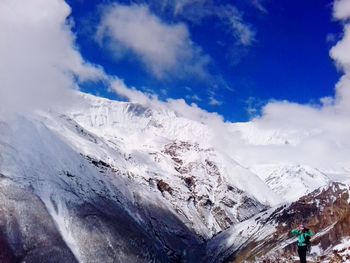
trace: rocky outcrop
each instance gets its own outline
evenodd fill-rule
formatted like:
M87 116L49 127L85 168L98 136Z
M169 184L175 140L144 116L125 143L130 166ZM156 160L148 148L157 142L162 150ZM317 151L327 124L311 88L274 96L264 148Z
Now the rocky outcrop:
M320 253L314 255L315 259L322 257L329 257L333 252L328 249L336 245L345 237L350 236L350 223L349 186L338 183L331 183L327 187L323 187L303 197L289 205L285 205L278 208L267 217L262 216L256 218L257 224L260 224L255 233L250 236L249 241L244 244L238 249L227 256L225 262L282 262L287 262L295 253L295 244L294 240L290 235L290 230L294 228L302 222L317 234L312 238L312 245L318 249ZM270 234L261 238L259 236L264 228L270 228L273 226L274 230Z
M164 156L158 158L169 158L172 163L177 174L173 175L180 178L185 188L179 189L176 182L170 181L166 182L162 180L158 181L157 186L162 193L169 192L171 196L163 195L166 198L181 210L180 203L195 208L189 213L194 214L198 214L200 221L212 231L211 235L203 237L207 239L237 223L245 220L267 208L266 206L236 187L231 185L222 173L216 160L217 154L214 149L206 148L201 148L199 144L186 141L174 141L164 146L162 152ZM187 212L179 212L185 214Z

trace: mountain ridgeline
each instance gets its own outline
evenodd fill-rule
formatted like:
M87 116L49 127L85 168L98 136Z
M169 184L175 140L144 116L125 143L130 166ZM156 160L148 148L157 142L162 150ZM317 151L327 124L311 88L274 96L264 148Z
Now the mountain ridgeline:
M0 115L0 263L25 262L29 263L48 262L194 262L277 262L277 259L291 260L295 253L294 240L288 232L302 220L317 233L312 240L313 258L344 257L346 248L339 249L338 255L332 252L333 247L341 245L350 235L349 186L343 182L335 182L326 172L304 164L282 164L273 162L247 167L239 163L231 152L217 147L214 141L217 134L205 124L187 119L170 110L148 108L137 104L112 101L80 93L81 104L63 112L41 111L29 116L25 114ZM253 124L232 124L229 128L233 135L250 136ZM264 136L264 143L269 143L271 138Z

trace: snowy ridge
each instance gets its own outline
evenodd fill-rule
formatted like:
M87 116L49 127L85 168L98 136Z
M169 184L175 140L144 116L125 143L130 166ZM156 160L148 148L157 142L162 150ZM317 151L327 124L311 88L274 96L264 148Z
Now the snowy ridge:
M78 262L97 262L97 258L106 262L112 262L117 258L122 262L144 262L144 259L153 259L157 262L177 261L184 257L186 249L207 240L228 227L249 218L279 201L279 199L260 178L236 162L226 154L218 151L210 144L210 136L214 135L205 125L179 117L173 112L150 109L136 104L115 102L83 94L81 104L66 112L39 112L29 115L17 115L1 116L0 145L0 174L27 192L39 197L47 210L42 214L49 214L66 245ZM4 237L11 243L25 244L25 240L11 240L16 237ZM135 254L136 247L143 247L144 255ZM66 260L73 255L67 253L61 256ZM26 231L20 228L15 231ZM127 235L123 234L128 228Z
M258 175L276 194L282 197L286 201L295 201L299 198L310 193L311 192L320 187L328 184L331 180L327 175L320 171L314 168L310 167L306 165L285 165L267 164L265 165L258 165L251 167L251 171Z
M237 162L231 150L218 149L214 142L217 135L208 125L184 118L169 110L146 107L138 104L112 101L85 94L79 94L81 102L63 112L37 112L31 115L0 115L0 180L0 187L7 182L14 184L30 195L36 196L43 204L35 204L54 221L63 241L56 244L64 251L68 247L70 252L64 252L65 261L72 257L81 262L97 261L112 262L116 257L122 262L181 262L196 254L189 253L215 236L207 249L219 258L236 250L253 237L258 241L276 230L272 223L268 229L262 225L281 203L295 200L330 182L330 178L318 170L306 165L259 164L248 168ZM24 240L16 240L6 237L10 243L26 244ZM255 140L258 129L247 137ZM145 252L141 255L135 253L140 246ZM278 143L274 141L264 139L265 143ZM210 262L216 257L206 258ZM234 137L237 130L231 132Z
M224 174L227 179L232 180L232 183L240 189L247 192L263 203L275 204L278 199L264 183L255 175L248 170L242 167L226 154L217 152L210 143L216 135L209 127L201 123L196 122L177 116L174 112L147 108L138 104L116 102L94 97L90 95L84 95L86 103L84 108L77 108L65 113L85 129L99 137L106 138L110 144L117 145L124 153L141 152L156 152L163 148L165 145L174 141L183 141L199 145L203 148L212 149L212 155L218 155L217 161L221 161ZM197 158L197 152L192 152L193 158ZM185 158L191 158L188 154Z
M293 130L271 129L261 126L256 122L248 122L244 123L236 123L230 124L230 129L232 133L237 134L248 144L255 145L285 145L283 144L297 145L301 141L306 138L312 136L317 135L320 131L316 129L312 130Z

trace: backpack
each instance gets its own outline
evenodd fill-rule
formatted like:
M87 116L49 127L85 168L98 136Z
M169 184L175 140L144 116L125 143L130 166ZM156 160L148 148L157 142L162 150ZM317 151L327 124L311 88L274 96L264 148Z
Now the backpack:
M308 235L306 235L303 233L305 241L306 247L307 247L307 251L309 251L310 253L311 249L311 240L310 242L311 237Z

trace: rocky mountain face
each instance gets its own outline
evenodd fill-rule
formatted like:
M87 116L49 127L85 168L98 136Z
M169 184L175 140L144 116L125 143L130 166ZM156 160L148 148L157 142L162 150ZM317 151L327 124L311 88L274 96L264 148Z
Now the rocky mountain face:
M209 145L195 140L196 136L208 132L201 125L178 117L170 112L157 112L135 104L119 103L87 96L84 107L61 113L43 112L27 115L1 116L0 121L0 230L1 262L49 262L53 259L57 262L187 262L189 249L205 242L221 231L258 213L269 206L274 194L258 177L232 160L224 156ZM242 182L248 181L261 187L262 193L255 193L242 187ZM172 129L163 127L175 125Z
M111 101L103 100L98 101L94 98L87 96L88 106L84 110L78 109L67 113L70 119L76 121L80 127L107 140L106 144L113 148L117 148L124 156L126 168L136 183L145 184L153 189L158 190L166 203L172 206L176 213L184 216L195 232L204 239L209 238L233 224L244 220L278 201L278 196L271 191L258 176L215 149L208 141L213 135L206 126L180 117L172 112L161 111L144 107L136 104L124 103L110 105ZM88 155L97 157L93 148ZM113 160L107 161L114 165L121 165ZM253 191L255 187L261 191Z
M187 142L181 141L179 142L175 141L165 146L162 152L167 157L174 161L174 167L177 172L179 177L188 189L179 189L175 187L171 187L172 182L158 181L158 187L162 192L166 191L171 195L163 195L168 200L175 206L180 202L192 208L189 212L192 218L198 213L198 219L205 225L210 226L213 233L226 229L231 225L249 218L258 212L264 210L267 206L262 204L245 192L230 184L226 178L222 174L215 159L216 155L214 149L201 149L197 143L193 145ZM197 157L194 159L190 157L194 152ZM183 210L179 213L186 213ZM209 222L214 224L208 225ZM163 187L160 187L162 182ZM200 159L197 159L199 155Z
M348 189L345 185L333 183L323 172L307 166L282 166L277 165L246 167L237 162L231 153L217 148L214 142L216 134L207 125L178 116L175 112L148 108L137 104L116 102L80 93L81 104L58 113L50 111L27 114L0 115L0 262L229 262L237 262L271 257L283 251L284 255L292 255L292 244L287 232L302 219L319 233L315 238L319 251L326 253L328 247L336 244L336 240L349 234L346 227L348 215ZM301 191L296 193L288 187L292 183ZM254 142L258 141L259 136L254 136Z
M346 251L347 247L337 248L344 238L350 236L350 230L349 225L350 215L349 196L350 190L349 186L338 183L330 183L329 185L322 187L292 203L283 205L261 213L242 223L220 234L208 243L205 248L208 254L203 260L205 262L293 262L296 252L296 238L291 236L290 232L294 227L295 229L300 222L304 223L317 234L311 239L312 245L310 259L316 262L325 262ZM216 256L210 253L215 251Z
M82 262L165 262L180 259L185 248L202 241L174 213L159 201L157 207L154 202L146 202L150 192L135 185L128 175L102 161L79 153L38 120L16 119L10 121L11 126L2 122L1 137L1 199L0 220L1 252L2 262L53 262ZM91 143L103 143L95 139ZM83 136L92 137L83 131ZM152 199L157 201L157 195Z

